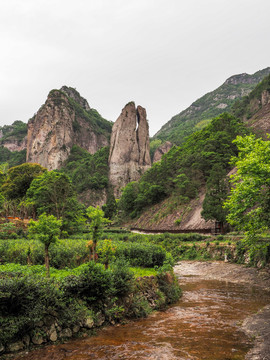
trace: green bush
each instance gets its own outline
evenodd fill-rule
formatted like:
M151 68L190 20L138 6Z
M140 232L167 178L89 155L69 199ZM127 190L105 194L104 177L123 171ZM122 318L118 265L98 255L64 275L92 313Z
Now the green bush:
M136 266L149 267L162 266L166 258L166 252L161 246L153 244L146 243L146 244L141 243L119 242L114 242L116 249L115 254L116 258L123 258L130 262L130 266Z
M130 270L129 265L129 263L125 260L121 258L115 261L111 266L113 284L114 288L114 295L118 297L121 296L119 297L126 295L131 290L134 278L134 273Z
M113 280L110 271L104 269L104 266L101 264L96 264L93 262L89 262L83 269L82 273L78 275L72 275L67 277L63 279L61 286L62 291L64 292L65 296L70 297L81 299L85 301L90 306L97 307L101 307L103 302L105 302L107 297L113 293Z
M17 237L17 231L16 227L13 223L8 222L0 224L0 239L16 239Z
M179 286L178 282L176 278L172 272L167 273L158 275L158 282L160 290L162 291L165 296L166 302L166 304L170 304L174 303L179 299L182 294L181 288Z
M1 279L0 286L0 321L1 325L0 332L0 339L4 344L10 341L14 341L20 338L22 334L28 333L35 328L36 324L52 311L57 312L60 321L66 325L78 322L84 316L84 309L76 304L69 301L69 299L65 298L52 281L49 281L44 278L37 278L33 276L15 276Z

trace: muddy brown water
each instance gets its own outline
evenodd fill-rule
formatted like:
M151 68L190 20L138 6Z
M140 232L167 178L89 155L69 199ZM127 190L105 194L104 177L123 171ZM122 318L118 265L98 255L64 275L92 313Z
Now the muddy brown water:
M19 360L35 360L39 359L50 360L57 360L68 359L72 360L101 359L144 359L171 360L176 359L195 360L233 360L244 359L246 354L252 345L252 341L241 331L240 324L248 316L256 312L269 302L269 294L262 290L248 285L215 280L206 280L196 276L189 275L178 278L183 290L183 297L179 302L164 312L157 312L144 319L113 327L109 327L99 330L96 336L71 340L64 344L51 345L13 358Z

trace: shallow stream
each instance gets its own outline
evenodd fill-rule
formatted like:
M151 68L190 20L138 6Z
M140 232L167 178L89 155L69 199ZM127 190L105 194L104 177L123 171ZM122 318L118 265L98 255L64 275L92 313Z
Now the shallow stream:
M269 295L262 290L243 284L236 284L229 282L213 280L205 280L200 277L188 275L180 277L180 283L184 294L181 300L166 311L154 313L148 318L113 327L104 328L97 332L96 336L71 340L64 344L58 345L52 345L13 358L23 360L35 360L39 359L54 360L68 359L72 360L101 359L146 359L171 360L176 359L195 360L229 360L244 359L245 355L252 345L251 340L241 331L240 324L248 316L256 312L269 302Z

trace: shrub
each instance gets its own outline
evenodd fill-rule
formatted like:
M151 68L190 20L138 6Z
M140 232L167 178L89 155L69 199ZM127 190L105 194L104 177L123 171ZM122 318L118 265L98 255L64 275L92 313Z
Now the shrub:
M15 276L2 279L0 285L0 321L1 325L0 332L0 338L3 344L20 338L22 334L28 333L35 328L36 323L43 319L45 315L50 313L51 310L56 311L59 316L60 322L67 324L74 323L80 320L83 315L82 307L69 301L69 299L63 297L62 293L56 287L53 282L42 278L37 278L33 276Z
M125 243L117 242L116 247L115 256L119 258L124 258L129 261L132 266L152 267L157 266L162 266L166 258L166 252L161 246L153 244L131 243Z
M134 279L134 273L130 270L129 265L129 263L125 260L121 258L119 259L118 259L113 263L111 267L112 275L114 290L114 295L118 297L120 296L120 297L125 295L131 290Z
M166 272L168 273L159 274L157 278L158 278L158 282L160 290L162 291L165 296L166 302L166 304L171 304L175 302L179 299L182 294L179 284L176 278L173 273L174 272Z
M67 297L74 297L80 299L85 300L88 306L99 307L105 302L107 297L113 293L113 280L111 276L111 271L105 270L103 264L97 264L93 262L90 262L84 266L81 274L76 276L74 275L69 276L63 279L61 286L61 288Z
M8 223L4 223L0 224L0 238L3 239L13 239L17 238L17 231L16 227L13 223L7 222Z

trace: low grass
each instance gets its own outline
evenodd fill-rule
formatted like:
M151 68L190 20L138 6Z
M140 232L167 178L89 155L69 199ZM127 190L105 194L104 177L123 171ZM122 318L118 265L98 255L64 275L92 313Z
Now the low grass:
M10 263L0 266L0 278L17 276L18 275L26 276L29 275L40 277L46 277L46 270L45 266L41 265L23 265ZM55 280L59 281L68 276L73 275L79 275L87 266L87 264L83 264L78 267L72 269L68 268L62 269L56 269L50 266L50 277ZM130 269L134 274L135 278L147 276L157 276L157 271L153 268L130 267Z
M153 268L147 268L135 267L131 267L130 269L134 274L135 278L147 276L155 276L157 275L157 271Z

